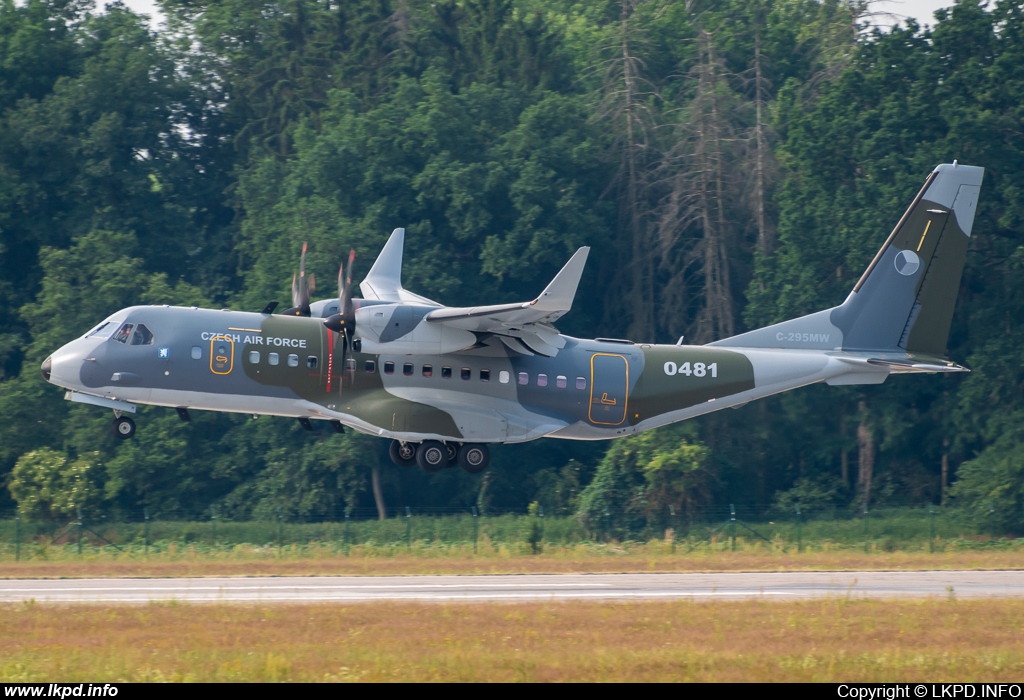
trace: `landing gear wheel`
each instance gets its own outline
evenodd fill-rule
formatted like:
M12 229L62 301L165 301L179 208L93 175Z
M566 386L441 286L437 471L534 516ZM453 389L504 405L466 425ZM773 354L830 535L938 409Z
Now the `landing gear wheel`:
M488 446L480 444L466 444L461 447L458 454L458 462L460 467L465 471L472 474L480 473L489 466L490 457Z
M122 440L130 439L135 434L136 428L134 421L126 416L122 416L114 419L112 423L112 430L115 436Z
M416 465L416 446L412 443L403 443L398 440L392 440L389 449L389 455L394 464L401 467L410 467Z
M416 461L419 466L426 471L431 472L436 472L446 468L448 461L448 455L446 446L440 442L436 441L425 441L416 449Z
M446 443L448 462L446 466L450 468L457 465L458 453L460 445L455 443Z

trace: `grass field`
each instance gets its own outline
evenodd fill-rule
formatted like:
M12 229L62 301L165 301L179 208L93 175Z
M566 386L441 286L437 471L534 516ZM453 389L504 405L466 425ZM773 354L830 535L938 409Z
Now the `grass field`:
M36 558L26 561L0 561L0 578L150 577L223 576L372 575L661 572L718 571L999 569L1024 569L1024 551L1019 547L996 549L971 549L941 552L827 551L785 552L752 546L735 551L708 550L673 554L662 542L644 545L604 545L548 547L538 556L507 550L482 555L473 553L472 548L446 548L442 551L392 551L386 557L375 551L363 552L354 547L347 556L325 548L321 550L308 547L281 550L239 546L217 550L185 547L173 553L148 557L96 551L81 556L64 553L53 559Z
M5 681L331 681L672 681L1018 681L1024 674L1024 601L959 601L952 598L920 601L829 600L804 602L754 601L737 602L464 604L240 605L51 606L32 604L0 606L0 680Z

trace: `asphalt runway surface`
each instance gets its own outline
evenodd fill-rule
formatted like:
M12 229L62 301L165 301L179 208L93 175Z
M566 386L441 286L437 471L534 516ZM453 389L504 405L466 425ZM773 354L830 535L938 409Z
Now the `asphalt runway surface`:
M865 572L703 573L512 575L442 575L432 576L242 577L220 578L0 580L0 602L101 603L145 603L154 601L264 603L379 602L383 601L502 602L592 600L752 599L869 598L925 598L929 597L986 598L1024 597L1024 571L877 571Z

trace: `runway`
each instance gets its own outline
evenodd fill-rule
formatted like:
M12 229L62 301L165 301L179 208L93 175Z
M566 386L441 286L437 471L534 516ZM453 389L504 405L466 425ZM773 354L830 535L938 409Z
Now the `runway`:
M99 603L136 604L157 601L255 603L345 603L393 601L498 602L594 600L750 599L759 598L775 600L850 597L854 598L931 597L981 598L1024 597L1024 571L877 571L869 572L701 573L625 574L495 575L284 577L125 579L0 580L0 602Z

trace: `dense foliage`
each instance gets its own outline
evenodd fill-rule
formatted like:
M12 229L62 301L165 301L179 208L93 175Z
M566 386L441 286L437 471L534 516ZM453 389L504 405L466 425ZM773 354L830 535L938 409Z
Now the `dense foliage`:
M88 0L5 0L0 6L0 414L0 477L8 481L0 502L44 517L67 515L74 489L109 517L136 517L142 509L196 516L215 506L230 517L334 518L347 507L371 505L370 470L380 470L385 504L400 506L522 508L534 501L555 512L595 517L608 503L644 523L715 502L790 505L805 499L835 506L891 501L938 502L951 493L982 518L998 507L1006 531L1024 523L1022 450L1024 313L1024 152L1024 11L1017 2L961 0L928 31L911 24L886 32L865 30L866 3L855 0L597 0L161 0L168 21L159 31L117 3L100 14ZM285 298L302 241L310 241L310 268L327 280L348 247L356 248L359 277L394 226L408 227L405 286L452 305L530 299L579 245L594 246L577 305L561 324L562 332L674 343L679 334L703 342L840 302L933 166L956 158L988 169L951 338L951 357L975 370L969 377L909 377L862 389L813 387L611 445L549 441L499 448L489 473L475 478L452 469L436 475L388 468L383 441L351 434L308 433L289 421L206 414L185 425L166 409L143 409L137 438L117 445L102 411L68 403L38 376L42 358L110 312L138 302L255 308Z

